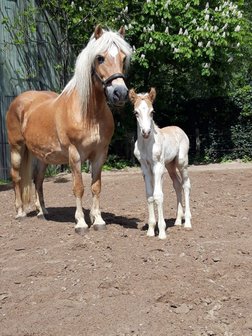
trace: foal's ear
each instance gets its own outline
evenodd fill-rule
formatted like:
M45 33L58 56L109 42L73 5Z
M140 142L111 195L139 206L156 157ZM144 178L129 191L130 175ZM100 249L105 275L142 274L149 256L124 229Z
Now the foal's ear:
M99 24L95 27L94 34L95 39L97 39L101 37L103 33L103 30L100 24Z
M123 26L121 26L118 32L124 39L125 36L125 27Z
M130 89L129 94L129 99L133 105L135 103L137 96L137 95L134 89Z
M153 86L150 90L149 94L148 94L151 101L153 103L156 97L156 90Z

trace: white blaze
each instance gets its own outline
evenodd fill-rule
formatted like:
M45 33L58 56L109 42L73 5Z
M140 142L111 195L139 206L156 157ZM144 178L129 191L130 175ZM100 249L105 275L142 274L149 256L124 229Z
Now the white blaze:
M116 45L114 44L110 47L109 51L108 51L111 56L115 58L118 54L119 52L119 51Z
M139 115L138 120L140 128L145 132L147 132L150 130L151 126L151 117L149 112L149 108L147 104L144 100L142 100L139 105L137 111L138 109Z

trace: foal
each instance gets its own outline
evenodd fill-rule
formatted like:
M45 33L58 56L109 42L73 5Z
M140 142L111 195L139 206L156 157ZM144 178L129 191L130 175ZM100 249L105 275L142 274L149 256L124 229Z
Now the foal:
M166 167L173 182L173 185L176 192L177 200L177 213L175 225L181 226L183 216L185 220L184 227L190 230L191 226L191 215L189 203L190 183L188 175L188 162L189 140L183 130L175 126L171 126L160 129L153 121L153 103L156 96L156 89L152 87L149 93L138 94L131 88L129 95L130 100L134 106L134 111L137 121L137 131L138 137L135 145L134 154L140 163L145 182L147 200L149 215L147 236L154 236L156 223L154 208L154 203L156 203L158 211L158 219L159 239L166 239L166 225L163 215L163 197L162 184L163 176ZM183 213L182 198L182 189L183 187L185 198L185 213Z

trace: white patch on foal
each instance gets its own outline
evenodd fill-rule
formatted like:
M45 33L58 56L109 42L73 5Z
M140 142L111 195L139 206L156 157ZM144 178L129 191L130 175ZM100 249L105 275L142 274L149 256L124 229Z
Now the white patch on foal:
M136 110L138 113L137 117L140 129L145 133L149 133L151 126L152 119L150 118L149 113L154 109L148 105L145 100L141 100L140 104L137 106Z

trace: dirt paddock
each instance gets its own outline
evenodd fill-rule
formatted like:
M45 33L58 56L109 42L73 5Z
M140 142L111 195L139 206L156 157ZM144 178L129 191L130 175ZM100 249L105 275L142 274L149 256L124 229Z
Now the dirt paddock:
M136 168L117 172L104 172L102 182L101 209L108 227L106 231L97 232L92 229L84 237L74 233L75 200L72 194L71 175L62 175L49 179L44 183L45 199L49 214L47 221L37 219L33 207L27 218L21 222L14 220L14 192L9 186L0 186L0 212L1 216L0 237L0 336L140 336L197 336L204 335L245 336L252 335L252 164L228 164L190 167L191 190L192 231L187 231L173 226L175 218L175 194L167 173L164 182L165 203L164 208L168 236L165 241L146 237L146 225L147 217L144 187L140 169ZM83 205L87 215L91 202L89 174L84 174L85 194Z

